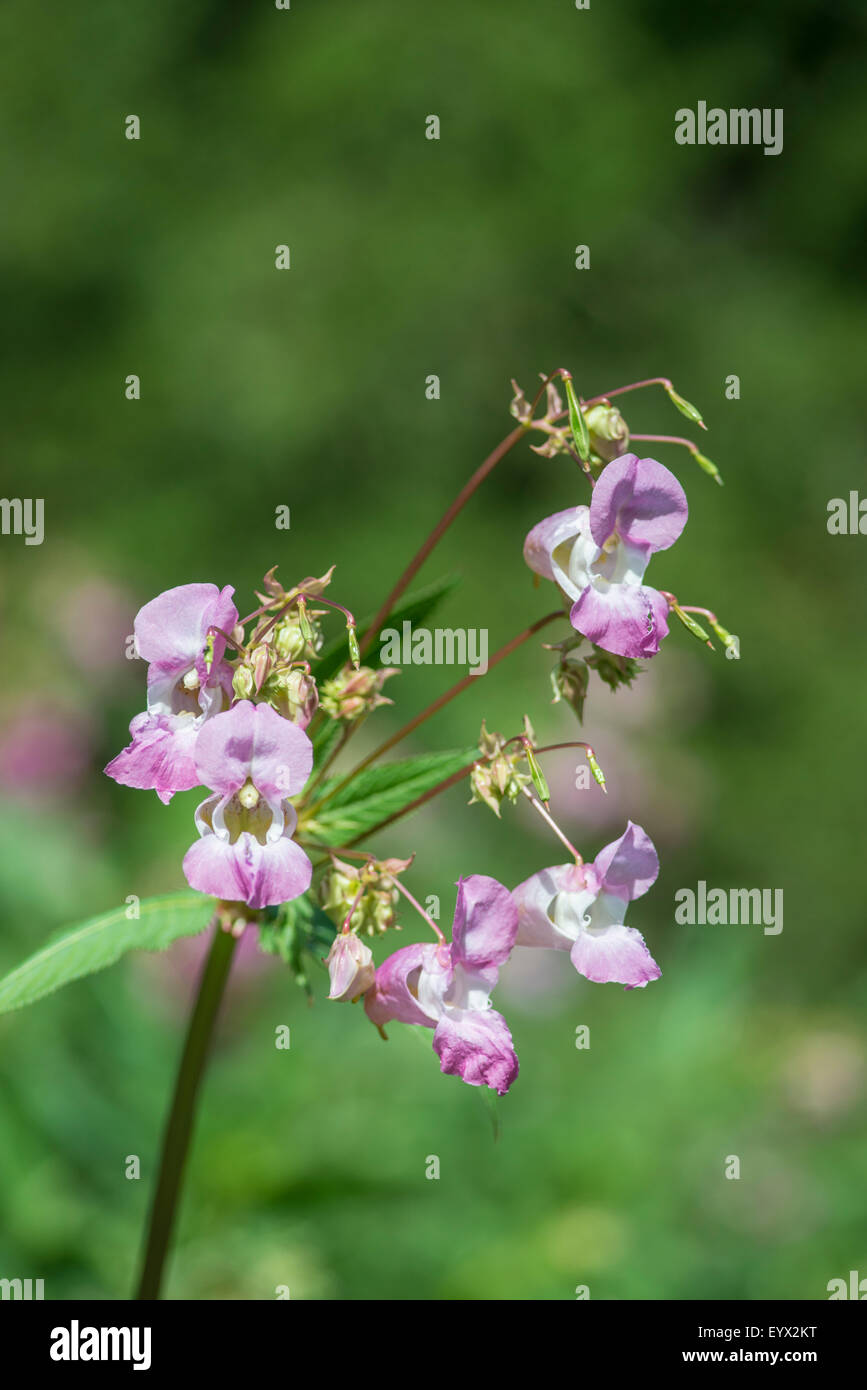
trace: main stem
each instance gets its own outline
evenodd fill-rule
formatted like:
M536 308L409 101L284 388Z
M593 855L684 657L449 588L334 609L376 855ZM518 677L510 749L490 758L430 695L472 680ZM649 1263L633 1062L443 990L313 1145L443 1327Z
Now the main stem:
M194 1122L196 1101L216 1020L237 941L235 937L217 924L190 1020L170 1112L164 1135L158 1181L150 1217L146 1250L141 1277L136 1297L140 1300L155 1300L159 1298L164 1264L173 1228L177 1204Z

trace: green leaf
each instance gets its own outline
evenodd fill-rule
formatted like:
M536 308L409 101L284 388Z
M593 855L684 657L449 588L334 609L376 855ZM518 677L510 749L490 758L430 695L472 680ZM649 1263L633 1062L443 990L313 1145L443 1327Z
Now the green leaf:
M298 985L312 995L304 956L310 956L320 966L333 941L336 931L334 924L321 907L305 894L275 910L273 920L263 922L259 930L259 946L264 953L276 955L288 965Z
M311 775L317 771L332 753L340 739L344 727L341 721L326 717L320 723L318 720L311 739L313 746L313 764Z
M401 599L382 624L383 628L387 626L399 626L405 619L414 625L421 624L435 608L461 581L460 575L450 575ZM312 664L312 670L318 682L328 678L350 660L350 646L347 634L343 632L324 647L317 661ZM363 656L364 664L375 668L381 666L378 647L375 643ZM375 615L370 614L358 624L358 631L362 638Z
M468 748L419 756L373 767L365 771L323 805L319 813L305 824L304 830L315 838L336 845L357 837L403 809L439 783L473 762L480 752L476 746ZM341 780L336 778L325 784L323 795Z
M45 946L0 981L0 1014L34 1002L64 985L113 964L126 952L135 949L162 950L178 938L194 935L204 930L213 916L213 900L193 891L143 900L139 905L140 915L136 920L127 918L128 907L124 905L65 930L51 938Z

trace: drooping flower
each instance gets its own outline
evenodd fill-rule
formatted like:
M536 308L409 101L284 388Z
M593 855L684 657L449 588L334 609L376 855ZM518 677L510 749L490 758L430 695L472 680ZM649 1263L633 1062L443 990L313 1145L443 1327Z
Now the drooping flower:
M647 949L643 936L636 930L623 925L628 902L648 891L658 875L659 863L655 847L644 830L630 821L622 837L603 848L591 865L565 864L546 869L525 880L512 892L518 909L518 930L516 944L569 951L575 970L593 982L618 982L630 989L644 986L662 973Z
M687 520L688 508L684 490L673 474L657 461L626 454L606 465L595 485L590 506L578 506L546 518L531 530L525 541L524 558L532 570L555 582L572 603L569 619L576 630L603 649L624 657L645 658L655 654L668 631L668 603L661 593L644 583L644 574L652 553L670 547L678 538Z
M185 854L183 866L190 887L225 900L243 902L256 909L287 902L305 893L311 882L312 868L308 855L291 839L298 817L288 798L301 792L312 768L313 746L305 733L268 706L243 701L204 722L195 745L197 780L213 792L196 809L196 824L200 837Z
M329 999L341 1001L352 1000L367 992L375 982L375 968L372 951L368 945L360 940L357 934L351 931L342 931L337 934L325 960L329 970L330 982Z
M104 771L121 785L154 790L165 804L175 792L192 788L200 783L195 764L195 742L205 721L222 709L231 693L231 669L223 659L227 640L220 633L230 634L239 619L231 586L220 590L214 584L189 584L170 589L144 606L136 616L134 628L137 651L147 663L147 711L136 716L130 724L131 744L109 763Z
M433 1047L440 1060L442 1072L460 1076L468 1085L486 1085L504 1095L518 1074L518 1062L507 1023L491 1005L489 996L497 981L499 969L512 951L518 926L517 910L509 892L496 880L478 874L459 880L451 944L414 944L396 951L377 969L375 985L364 999L367 1016L380 1028L391 1019L433 1028Z

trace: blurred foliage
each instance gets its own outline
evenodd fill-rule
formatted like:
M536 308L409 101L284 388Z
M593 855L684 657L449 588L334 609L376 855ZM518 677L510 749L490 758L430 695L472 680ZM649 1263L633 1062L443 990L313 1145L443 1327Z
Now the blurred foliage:
M745 0L693 7L653 0L576 11L568 0L480 5L295 0L290 11L234 0L37 7L10 0L1 9L4 216L0 245L3 495L45 497L44 546L2 537L1 968L8 969L62 924L180 885L196 792L162 805L100 776L142 702L141 669L123 656L135 609L160 589L197 579L236 584L242 612L271 564L287 581L338 564L332 594L360 614L371 612L470 472L510 427L508 382L567 365L584 396L662 372L702 410L726 487L718 490L684 451L655 445L689 490L691 521L675 549L654 559L650 581L715 610L741 641L740 662L706 651L678 626L634 689L611 693L592 676L581 736L567 706L550 706L550 654L529 643L402 745L406 755L472 744L482 719L511 735L527 710L543 741L590 738L611 792L575 791L572 755L545 760L556 813L590 856L635 818L661 849L661 880L630 914L664 969L661 982L629 994L580 981L565 959L518 953L496 996L514 1031L523 1073L498 1110L500 1139L477 1093L439 1074L433 1053L395 1024L386 1046L356 1007L306 1003L278 959L242 952L204 1097L168 1291L175 1298L271 1298L280 1284L298 1298L568 1298L585 1282L594 1298L823 1298L828 1279L867 1265L865 969L862 845L864 538L827 535L826 502L858 485L855 442L863 433L863 6ZM167 956L135 959L0 1022L0 1276L44 1277L47 1297L128 1295L199 946L181 942ZM421 578L463 573L436 621L489 629L492 651L547 609L520 557L528 526L585 496L574 464L537 458L523 443L500 465L447 536ZM418 898L439 894L447 926L459 873L493 873L511 886L561 853L523 806L497 821L458 787L378 838L377 853L418 856L406 880ZM698 882L785 889L785 930L675 926L674 891ZM785 149L677 147L674 110L708 104L785 108ZM461 673L407 667L353 747L371 749ZM632 431L679 434L684 423L658 389L622 401ZM277 244L291 246L292 271L274 270ZM126 114L140 115L142 140L123 138ZM141 375L141 401L123 398L128 373ZM591 270L574 270L576 244L591 246ZM728 1154L741 1156L741 1181L722 1178ZM440 115L441 141L423 139L427 114ZM128 1154L142 1157L141 1181L123 1177ZM427 374L441 376L441 400L424 399ZM291 507L291 531L274 529L278 505ZM724 398L728 374L740 375L741 400ZM292 1026L291 1050L273 1046L280 1025ZM441 1158L441 1180L424 1179L429 1154ZM590 1026L590 1050L575 1049L577 1025Z

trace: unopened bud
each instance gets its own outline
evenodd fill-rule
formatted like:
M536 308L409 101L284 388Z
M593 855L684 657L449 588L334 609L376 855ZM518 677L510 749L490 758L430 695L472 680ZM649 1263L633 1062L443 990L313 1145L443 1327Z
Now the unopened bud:
M589 767L594 778L604 793L607 793L606 778L598 762L592 749L587 749L586 754Z
M706 456L697 450L693 450L694 456L699 465L708 475L712 477L717 484L723 486L723 480L716 465Z
M718 619L711 619L710 624L714 632L722 643L726 651L726 657L738 659L740 655L740 649L739 638L729 632L719 623Z
M607 463L626 452L629 444L629 430L624 418L618 409L606 403L593 406L585 415L592 451Z
M235 695L240 699L250 699L255 690L255 684L253 674L248 666L244 665L235 669L232 682Z
M701 428L706 429L702 416L698 409L675 391L671 385L665 387L668 397L679 411L683 415L694 423L698 424Z
M587 462L590 457L591 449L588 428L575 394L571 379L567 377L564 382L568 406L570 426L578 455L582 462Z
M352 932L340 932L336 937L325 960L329 970L330 980L329 999L342 1001L356 999L373 985L375 978L375 968L371 949Z
M525 745L525 754L534 786L539 797L544 802L550 801L550 792L544 775L533 750L530 746Z
M264 644L257 647L252 653L251 660L252 672L255 692L259 692L269 672L272 662L271 648Z
M690 614L686 612L677 604L672 604L672 609L685 627L697 638L706 643L710 642L709 636L705 630Z

